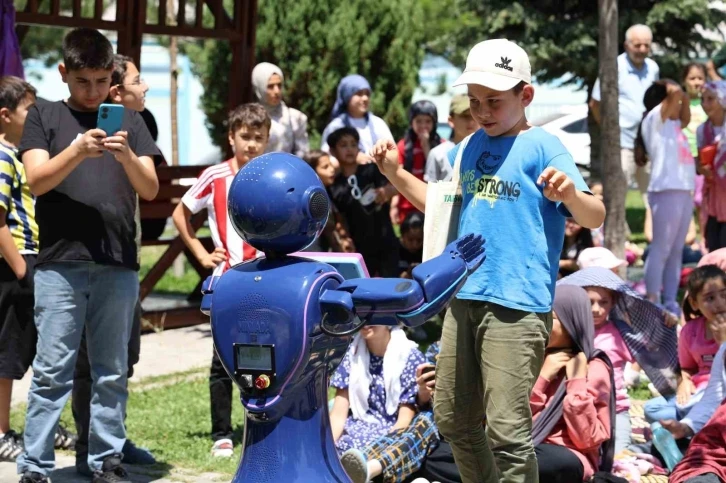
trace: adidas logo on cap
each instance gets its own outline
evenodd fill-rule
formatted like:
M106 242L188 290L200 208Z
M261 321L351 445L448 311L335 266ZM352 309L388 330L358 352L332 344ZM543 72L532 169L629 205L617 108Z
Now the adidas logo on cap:
M501 63L495 63L495 67L501 68L509 71L513 71L513 68L509 65L512 59L505 57L500 57L501 61Z

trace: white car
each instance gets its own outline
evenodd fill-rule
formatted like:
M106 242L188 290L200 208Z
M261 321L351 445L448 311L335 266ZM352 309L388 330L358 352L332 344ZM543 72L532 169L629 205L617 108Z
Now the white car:
M573 157L575 162L581 171L589 172L590 164L590 152L591 142L588 130L588 106L584 104L571 106L563 106L560 112L542 117L533 121L533 124L539 126L559 138L564 145Z

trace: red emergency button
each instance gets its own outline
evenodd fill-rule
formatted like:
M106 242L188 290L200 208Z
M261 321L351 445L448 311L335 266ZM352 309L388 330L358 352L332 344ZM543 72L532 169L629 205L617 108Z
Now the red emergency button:
M263 375L258 376L255 381L255 386L258 390L262 390L267 388L270 386L270 382L271 382L268 376L263 374Z

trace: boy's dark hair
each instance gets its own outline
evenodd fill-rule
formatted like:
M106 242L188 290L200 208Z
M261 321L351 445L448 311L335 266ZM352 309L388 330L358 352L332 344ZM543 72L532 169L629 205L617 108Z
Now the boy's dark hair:
M424 222L424 215L418 212L412 212L407 215L403 221L400 226L400 230L401 236L413 229L419 228L423 230Z
M687 321L702 316L701 311L692 306L691 299L695 300L700 292L708 281L719 277L726 286L726 273L716 265L704 265L693 270L689 276L686 286L687 294L684 298L682 307L685 320Z
M682 73L682 79L684 82L692 68L696 68L702 71L705 80L707 78L706 71L706 67L703 63L697 62L688 62L684 67Z
M6 108L10 111L15 111L19 105L28 95L32 95L34 99L37 95L37 91L33 86L22 79L14 76L2 76L0 79L0 108Z
M227 124L230 132L234 133L243 126L253 127L258 129L263 128L267 129L268 135L271 125L271 119L264 106L258 103L247 103L239 106L229 113Z
M111 86L122 85L124 84L124 80L128 67L128 63L134 63L134 61L131 57L119 54L115 54L113 57L113 70L112 75Z
M310 150L304 157L304 161L315 170L317 167L320 161L323 157L329 157L329 154L321 150Z
M634 159L637 166L644 166L647 162L647 152L642 135L642 122L651 110L663 102L667 96L667 87L669 84L678 85L676 82L670 79L662 79L653 82L645 91L643 101L645 109L640 123L638 126L637 133L634 145Z
M521 81L511 89L515 95L517 95L522 92L524 88L527 84L525 81Z
M355 128L346 126L341 128L334 131L328 136L327 141L330 148L334 149L344 137L348 136L353 137L357 144L360 142L360 136L358 132Z
M112 46L109 40L102 34L98 30L83 27L74 29L65 36L62 47L63 61L67 71L79 70L87 68L90 69L107 70L112 69L114 61L114 55Z

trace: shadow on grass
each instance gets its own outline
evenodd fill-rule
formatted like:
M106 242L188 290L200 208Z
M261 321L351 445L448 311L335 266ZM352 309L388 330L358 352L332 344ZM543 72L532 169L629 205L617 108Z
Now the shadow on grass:
M233 431L232 440L235 446L241 445L243 439L244 433L244 424L239 424L234 427ZM211 434L208 432L193 431L195 432L187 432L188 438L193 438L208 439L210 443L210 450L213 442L211 438Z
M123 465L128 471L131 480L135 483L151 483L171 475L174 466L164 463L156 463L158 464L147 466L141 466ZM85 477L77 473L75 467L67 467L54 471L51 475L53 483L74 483L91 481L91 478Z

